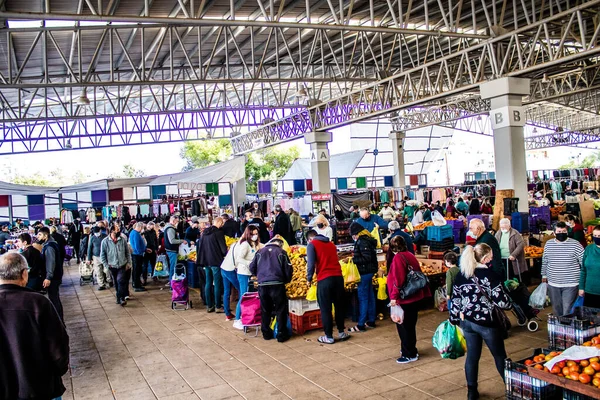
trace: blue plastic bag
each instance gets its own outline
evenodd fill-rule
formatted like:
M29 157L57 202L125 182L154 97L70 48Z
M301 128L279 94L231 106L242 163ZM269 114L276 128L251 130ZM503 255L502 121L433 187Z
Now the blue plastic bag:
M456 359L464 355L466 351L466 341L459 328L451 324L449 320L446 320L437 327L432 339L433 345L439 352L442 358Z
M571 310L570 311L571 314L575 313L575 309L579 307L583 307L584 305L584 297L580 296L578 296Z
M274 325L272 328L274 337L277 337L278 333L278 322L276 316L273 320L272 324ZM288 316L287 321L287 325L288 335L290 335L292 334L292 330L291 321Z

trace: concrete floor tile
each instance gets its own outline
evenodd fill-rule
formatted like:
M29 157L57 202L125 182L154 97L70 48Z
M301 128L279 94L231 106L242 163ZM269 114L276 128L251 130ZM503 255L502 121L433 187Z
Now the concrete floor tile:
M367 366L359 365L361 366L348 366L343 369L339 369L338 372L345 376L350 378L356 382L359 382L382 376L382 373L374 369Z
M420 382L413 383L411 386L434 396L438 396L445 393L452 391L459 390L460 387L444 381L440 381L439 377L434 379L428 380Z
M223 400L231 397L238 396L240 394L227 384L224 384L196 390L196 394L203 400Z
M190 368L191 369L185 369L178 371L192 389L197 390L225 384L227 383L221 378L216 373L211 370Z
M164 397L160 397L159 400L198 400L199 396L193 391L189 392L188 392L171 395Z
M468 397L467 396L467 392L468 392L466 387L463 387L463 388L449 392L441 394L438 397L445 400L463 400Z
M409 386L402 388L380 394L384 398L392 400L402 399L419 400L428 400L436 397L429 395Z
M116 400L156 400L157 398L150 388L146 386L146 387L139 388L131 390L115 390L114 393Z
M371 379L360 382L361 385L368 388L376 393L382 393L398 389L407 385L402 383L395 379L389 376L380 376Z
M165 381L160 381L154 384L151 384L151 388L157 397L163 397L172 395L176 394L185 393L192 391L191 387L186 383L184 379L179 376L177 378L173 378Z
M436 379L433 375L420 371L415 368L403 369L397 372L391 372L395 369L392 367L390 370L389 376L390 376L406 384L412 384L429 380ZM401 368L403 367L397 364L395 365Z

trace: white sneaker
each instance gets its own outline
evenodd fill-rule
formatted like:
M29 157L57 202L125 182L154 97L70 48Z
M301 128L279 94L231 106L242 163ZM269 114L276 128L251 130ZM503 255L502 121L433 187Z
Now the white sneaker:
M240 330L243 330L244 328L242 323L241 320L235 320L233 323L233 328Z

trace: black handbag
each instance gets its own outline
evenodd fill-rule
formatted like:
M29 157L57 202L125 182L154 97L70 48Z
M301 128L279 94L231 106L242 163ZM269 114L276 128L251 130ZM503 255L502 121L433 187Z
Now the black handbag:
M402 256L407 266L408 270L405 283L399 292L402 299L405 299L413 295L425 287L429 283L426 275L420 271L415 271L412 267L408 262L404 256Z
M480 285L477 279L473 277L473 280L484 297L492 304L492 308L491 313L492 320L496 326L502 333L505 340L508 336L508 332L512 327L511 323L509 319L506 315L503 309L493 302L487 293Z

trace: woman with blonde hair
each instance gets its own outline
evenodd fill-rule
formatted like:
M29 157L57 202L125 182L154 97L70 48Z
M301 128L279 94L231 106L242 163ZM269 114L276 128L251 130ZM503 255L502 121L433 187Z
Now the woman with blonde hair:
M484 243L474 246L467 246L460 257L460 271L454 283L451 300L449 304L450 320L455 325L459 324L463 330L467 346L467 355L465 363L465 368L468 391L468 399L478 399L478 370L482 347L484 341L492 354L499 374L504 380L504 365L506 357L506 352L504 343L507 333L497 323L493 318L493 308L497 306L503 309L511 309L511 301L504 290L502 279L493 271L485 265L493 259L493 253L491 247Z
M315 224L313 228L317 233L317 234L322 235L328 237L330 241L333 241L333 231L326 217L319 213L315 219Z

